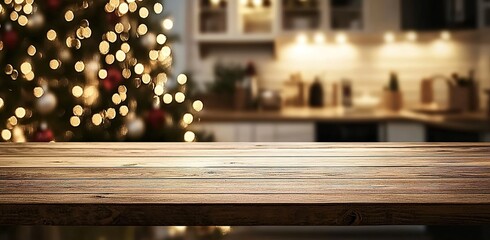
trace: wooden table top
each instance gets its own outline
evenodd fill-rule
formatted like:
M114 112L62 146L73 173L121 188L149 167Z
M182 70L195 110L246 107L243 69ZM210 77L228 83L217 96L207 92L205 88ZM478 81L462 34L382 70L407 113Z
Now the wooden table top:
M0 225L234 225L389 225L490 224L490 144L314 144L294 143L286 144L224 143L168 144L146 143L64 143L60 144L0 144Z

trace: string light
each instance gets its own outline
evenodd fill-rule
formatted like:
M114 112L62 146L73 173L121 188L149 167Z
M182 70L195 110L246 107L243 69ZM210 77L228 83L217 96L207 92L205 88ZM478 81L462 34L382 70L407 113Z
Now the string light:
M184 74L180 74L179 76L178 74L177 81L178 83L182 85L186 84L187 82L187 76Z
M191 142L195 141L195 137L196 139L195 133L191 131L187 131L184 135L184 140L187 142Z
M20 119L24 118L26 116L26 112L25 108L20 107L16 109L15 112L16 117Z
M193 106L194 110L198 112L202 111L203 109L203 102L199 100L195 100L197 101L194 101Z
M2 129L1 135L3 140L8 141L12 138L12 134L10 130L6 129L4 129L3 131Z
M188 113L186 113L183 117L183 119L184 123L188 125L192 123L194 118L192 114Z
M170 19L165 19L162 24L164 29L169 30L171 30L173 28L174 24L172 20Z

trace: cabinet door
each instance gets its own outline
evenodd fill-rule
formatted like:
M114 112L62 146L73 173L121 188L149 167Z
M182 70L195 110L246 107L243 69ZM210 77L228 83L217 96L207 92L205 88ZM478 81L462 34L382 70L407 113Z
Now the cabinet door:
M436 30L459 29L475 29L477 26L477 0L402 0L402 30Z
M382 140L389 142L425 142L426 140L425 126L421 124L415 123L398 123L392 122L394 123L386 123L385 128L386 139Z
M283 123L281 124L277 124L276 129L276 136L275 141L278 142L315 142L315 123Z
M400 10L401 8L400 4L401 4L400 0L364 0L369 2L369 4L365 4L365 18L364 16L365 24L365 30L369 32L379 32L392 31L396 32L400 30L401 26L401 14Z

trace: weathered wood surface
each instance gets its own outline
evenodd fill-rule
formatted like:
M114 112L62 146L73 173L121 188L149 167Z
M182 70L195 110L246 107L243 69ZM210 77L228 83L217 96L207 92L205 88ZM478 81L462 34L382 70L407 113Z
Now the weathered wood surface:
M255 144L249 143L231 144L138 144L100 143L90 144L65 143L61 144L0 144L0 224L5 225L258 225L395 225L414 224L437 225L469 225L490 224L490 144Z

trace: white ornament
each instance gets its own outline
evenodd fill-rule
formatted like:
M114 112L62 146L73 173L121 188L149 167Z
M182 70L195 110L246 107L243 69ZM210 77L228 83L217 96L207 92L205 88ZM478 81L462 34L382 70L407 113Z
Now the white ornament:
M51 92L47 92L41 97L37 100L36 105L36 110L41 114L45 115L50 113L55 110L55 109L57 105L57 100L56 96L52 93Z
M128 136L128 137L133 140L138 139L142 137L145 131L145 125L144 121L141 118L137 117L132 118L134 119L128 120L127 124Z

